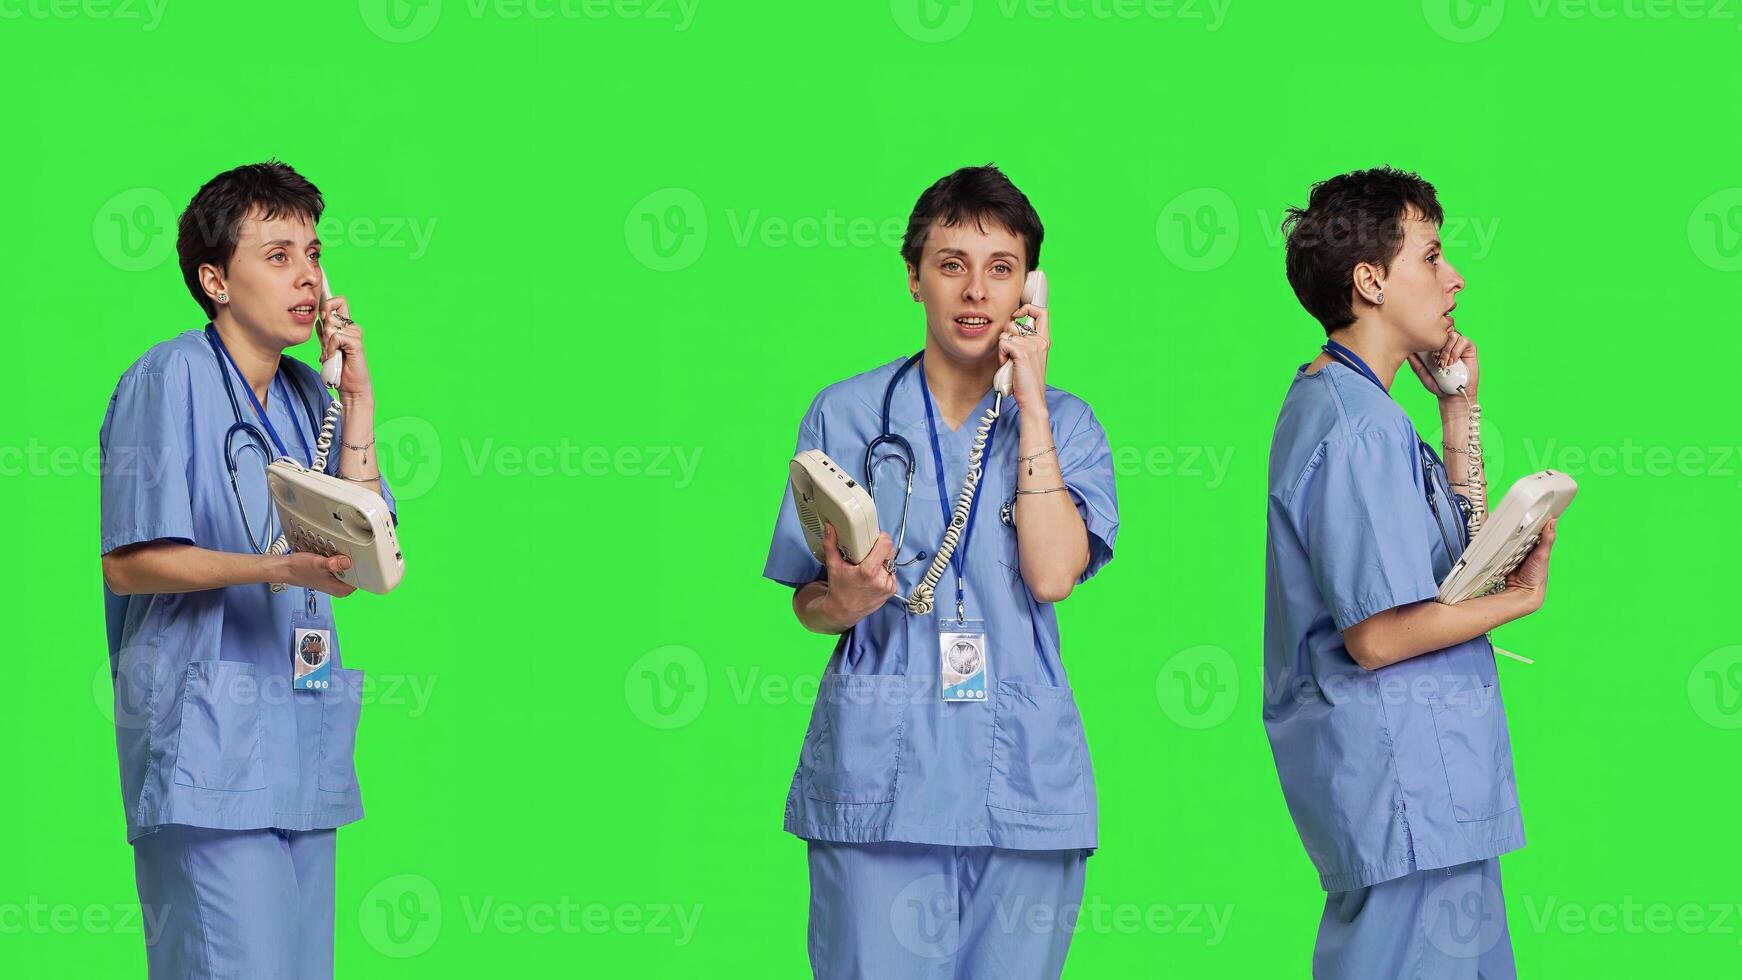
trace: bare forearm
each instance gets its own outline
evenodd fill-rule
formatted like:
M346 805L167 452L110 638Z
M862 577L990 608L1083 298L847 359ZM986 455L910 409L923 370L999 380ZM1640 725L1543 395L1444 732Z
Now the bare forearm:
M1532 612L1541 605L1537 594L1525 589L1512 589L1450 605L1430 600L1399 607L1379 613L1343 632L1345 644L1360 667L1372 670L1467 641Z
M214 551L176 542L154 542L120 549L102 557L104 580L116 595L184 593L238 585L285 581L284 557Z
M857 620L850 619L836 608L836 603L832 601L829 584L826 580L817 580L804 585L795 591L793 603L795 615L808 630L818 633L836 635L844 632L856 624Z
M1054 603L1068 596L1089 561L1087 529L1068 490L1056 489L1064 485L1057 451L1046 452L1055 445L1048 414L1041 412L1022 412L1019 438L1017 484L1018 491L1051 490L1055 492L1018 493L1014 510L1020 568L1023 580L1037 600Z
M1442 399L1440 403L1442 426L1442 445L1444 449L1446 470L1454 492L1480 505L1478 510L1486 512L1485 473L1481 458L1471 453L1469 445L1469 403L1460 397Z
M381 490L378 460L374 443L374 406L372 394L359 396L343 395L342 435L339 450L338 474L379 494Z

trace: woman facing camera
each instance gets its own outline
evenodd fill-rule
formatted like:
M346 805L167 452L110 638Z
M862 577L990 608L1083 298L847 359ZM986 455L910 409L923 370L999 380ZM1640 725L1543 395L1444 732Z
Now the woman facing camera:
M840 556L836 528L825 528L821 562L807 544L788 488L763 574L792 588L792 610L806 629L839 636L822 681L786 806L786 830L808 841L811 894L808 950L816 977L1058 977L1084 887L1085 860L1096 844L1096 798L1083 730L1062 661L1055 605L1110 561L1119 520L1107 438L1087 403L1045 383L1052 332L1044 301L1025 302L1023 288L1038 265L1043 228L1027 197L993 166L958 169L924 191L912 213L902 248L911 298L923 307L922 349L822 389L799 423L798 450L821 450L872 493L883 532L857 565ZM970 504L960 491L975 463L982 467ZM993 389L1002 365L1013 371L1008 396ZM1045 929L1013 909L1051 911ZM939 552L953 521L954 553L946 560Z

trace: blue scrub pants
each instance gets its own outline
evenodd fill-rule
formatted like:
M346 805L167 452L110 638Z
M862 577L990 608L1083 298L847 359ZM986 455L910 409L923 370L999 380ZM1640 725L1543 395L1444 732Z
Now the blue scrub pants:
M1418 872L1363 888L1328 894L1314 953L1313 972L1314 980L1404 980L1513 980L1516 974L1500 883L1499 858L1490 858L1461 865Z
M162 922L155 934L147 932L147 958L150 978L237 978L241 980L331 980L333 973L336 831L220 830L168 824L134 842L137 889L147 922Z
M1081 905L1087 854L1081 850L1032 851L887 842L865 844L809 841L811 896L808 948L813 974L819 980L861 980L1055 980L1060 975Z

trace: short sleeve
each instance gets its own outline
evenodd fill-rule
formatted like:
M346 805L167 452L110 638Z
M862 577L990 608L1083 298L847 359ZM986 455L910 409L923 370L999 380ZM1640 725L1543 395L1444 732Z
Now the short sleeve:
M787 480L763 574L767 578L795 588L824 577L824 567L811 552L802 528L798 522L791 483ZM819 397L810 407L800 425L794 453L819 448L832 456L824 438L824 427Z
M1432 570L1426 498L1414 449L1396 433L1381 429L1326 443L1315 468L1304 477L1291 507L1297 514L1314 580L1340 632L1382 611L1436 597L1439 591Z
M164 539L196 544L189 474L192 456L190 381L185 364L173 359L145 370L136 365L121 378L108 406L100 433L100 531L102 555L131 544Z
M1089 561L1077 582L1085 582L1111 560L1119 523L1114 470L1107 436L1091 410L1085 405L1070 433L1058 446L1060 467L1064 483L1073 497L1089 536Z

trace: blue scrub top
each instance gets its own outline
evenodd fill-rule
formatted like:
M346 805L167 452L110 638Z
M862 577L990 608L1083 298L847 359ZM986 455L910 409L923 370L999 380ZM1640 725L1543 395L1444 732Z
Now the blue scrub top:
M1402 408L1364 376L1334 361L1313 374L1298 371L1283 403L1270 452L1268 486L1264 720L1287 805L1326 891L1341 891L1498 855L1524 846L1508 733L1491 644L1484 636L1370 672L1354 664L1340 632L1385 609L1436 598L1439 584L1455 561L1443 541L1462 553L1461 519L1441 465L1432 470L1441 528L1427 502L1415 428Z
M114 684L117 745L129 843L167 823L218 829L323 829L357 820L363 815L353 762L363 671L345 668L338 633L333 632L331 687L323 691L291 691L292 615L308 615L306 590L293 586L275 595L265 583L177 594L117 596L104 587L110 664ZM225 463L225 434L235 419L216 357L201 330L191 330L154 346L122 374L101 425L101 545L103 554L129 544L164 539L218 551L253 554ZM301 395L321 414L331 401L315 370L293 358L266 400L267 415L292 456L307 465L316 438ZM237 448L237 478L253 531L268 545L282 530L270 501L262 456ZM334 629L331 597L317 591L309 628ZM227 366L244 419L259 426L239 375ZM332 451L326 471L336 472L340 452ZM395 504L383 481L383 494L391 511Z
M918 617L890 601L839 641L822 680L787 801L784 828L801 838L845 842L887 841L1026 849L1092 848L1096 846L1096 795L1081 721L1063 668L1055 609L1034 599L1019 575L1016 531L999 520L1000 507L1015 494L1020 416L1012 399L1005 399L979 490L980 502L968 545L966 615L984 621L990 647L986 703L944 703L940 696L938 619L955 619L955 572L947 569L937 585L934 612ZM1113 468L1106 435L1086 402L1050 387L1046 396L1060 466L1089 534L1090 559L1080 581L1086 581L1111 559L1118 523ZM862 483L864 447L879 434L883 394L903 359L827 387L816 397L800 424L796 450L821 449ZM945 528L916 364L896 385L890 427L914 447L914 487L902 560L923 549L929 559L896 570L901 592L906 597L922 576ZM823 577L795 516L789 483L780 511L763 575L793 588ZM978 421L993 400L990 391L956 432L936 420L950 506L960 489ZM880 466L875 495L879 524L894 537L905 483L899 464Z

